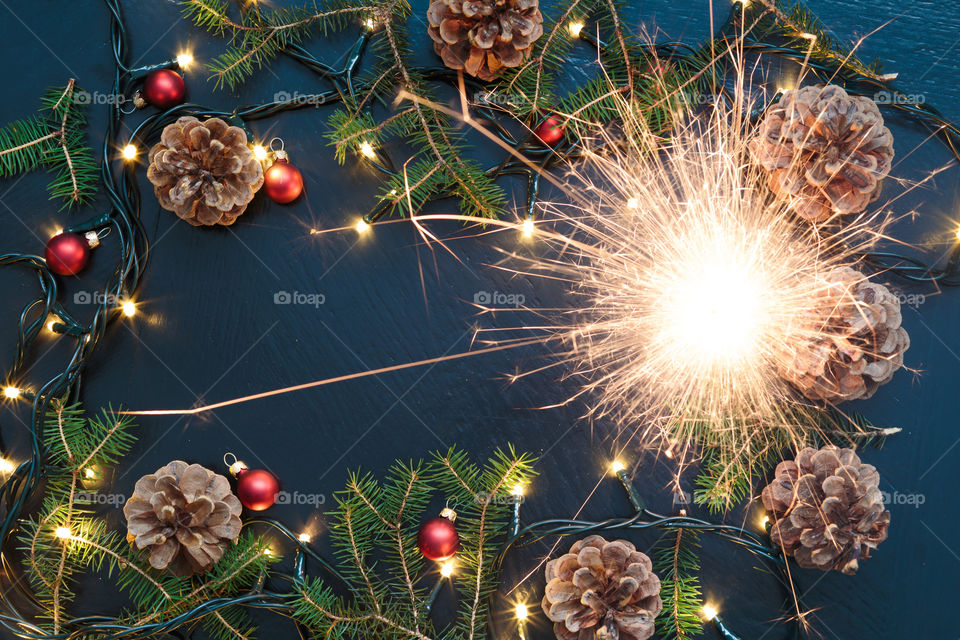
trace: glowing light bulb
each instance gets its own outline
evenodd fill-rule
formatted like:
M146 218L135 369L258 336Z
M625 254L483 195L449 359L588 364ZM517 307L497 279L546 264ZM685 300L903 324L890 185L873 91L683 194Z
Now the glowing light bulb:
M585 26L583 22L575 21L577 22L572 22L568 25L568 29L572 37L578 37Z
M55 533L56 537L62 539L67 539L72 537L72 533L71 533L70 529L64 526L56 527Z
M448 560L440 565L440 573L442 577L448 578L452 576L454 571L454 563L452 560Z
M130 161L135 160L138 154L138 150L136 146L132 144L128 144L122 148L122 155L125 160Z
M273 551L272 548L268 546L263 549L262 554L264 556L269 556L273 555Z
M188 52L184 52L176 55L176 60L178 65L181 69L185 69L190 66L194 62L194 58L192 54Z
M627 207L631 209L638 209L639 207L639 199L635 197L632 197L628 199L627 203Z
M304 532L304 533L299 534L298 538L299 542L303 543L307 543L311 542L311 537L309 533Z
M46 324L46 328L49 332L53 333L54 331L55 320L51 319Z
M16 469L16 465L11 461L5 458L0 458L0 474L8 474L12 472Z
M363 141L360 146L359 150L362 155L367 158L372 160L378 158L375 150L371 143L367 141Z
M18 387L10 386L6 386L4 389L4 396L9 399L16 399L21 395L21 391Z
M515 608L515 614L518 620L523 621L527 619L529 614L528 607L523 603L518 603Z
M135 303L131 300L127 300L122 303L121 308L123 314L128 317L133 317L136 313L136 308Z
M374 31L376 27L376 22L372 19L374 18L367 18L364 22L365 27L370 31Z
M267 152L266 148L262 145L257 144L253 148L253 153L255 158L259 161L264 161L267 157Z
M86 468L84 473L86 478L88 479L92 479L96 477L96 473L94 469L92 468Z
M717 609L710 605L703 605L702 612L707 621L712 621L718 614Z
M761 523L761 528L765 529L770 521L769 517L765 515L762 519L760 525Z
M533 219L526 219L522 224L522 233L524 237L530 237L533 235L535 228Z
M611 471L615 474L625 470L624 464L620 460L615 460L611 465Z
M369 230L370 226L365 220L361 219L356 223L356 229L358 233L363 233Z
M959 241L960 239L960 227L958 227L956 231L956 236Z
M525 485L521 484L517 484L510 491L511 495L518 497L522 497L524 494L526 489Z

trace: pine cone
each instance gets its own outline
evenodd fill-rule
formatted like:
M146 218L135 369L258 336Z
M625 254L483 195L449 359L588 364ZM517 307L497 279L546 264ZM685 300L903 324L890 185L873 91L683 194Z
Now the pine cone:
M547 563L545 594L541 604L548 618L555 622L554 633L559 640L643 640L653 636L655 619L662 608L659 579L652 571L652 564L648 556L636 550L632 543L622 540L609 542L599 535L593 535L574 543L568 553Z
M868 98L849 95L837 85L805 87L785 92L779 102L769 109L749 147L755 158L770 174L769 185L776 194L790 202L799 215L812 222L820 222L830 217L831 213L846 214L861 212L879 196L882 179L888 175L894 155L892 134L884 125L882 116L874 102Z
M762 490L762 502L775 521L771 531L771 540L782 547L786 554L793 555L799 567L826 570L837 569L851 576L858 570L860 558L868 558L871 551L887 538L891 513L885 509L879 487L879 475L872 465L862 463L853 450L828 445L819 450L804 448L794 460L783 461L776 468L774 481Z
M843 267L827 273L824 285L809 317L800 319L803 334L783 347L787 350L780 366L780 375L793 384L809 399L833 402L870 398L880 385L887 383L903 364L903 356L910 343L908 334L902 325L899 299L883 285L872 283L861 273L849 267Z
M538 0L431 0L427 13L429 24L428 33L433 40L435 50L442 58L445 65L451 69L464 70L470 75L485 81L493 80L503 67L517 67L528 58L533 44L543 33L542 23L543 18L538 8Z
M157 569L168 569L175 576L187 576L204 572L218 562L229 544L237 541L241 528L241 503L231 491L228 479L197 464L188 464L182 461L173 461L153 474L144 476L136 483L134 495L123 505L128 527L127 539L139 549L150 548L150 565Z
M195 226L220 224L231 225L243 212L263 183L263 169L248 146L244 131L217 118L211 118L202 123L194 117L186 116L165 127L160 142L150 150L147 177L154 186L155 194L163 208L174 212L182 219Z

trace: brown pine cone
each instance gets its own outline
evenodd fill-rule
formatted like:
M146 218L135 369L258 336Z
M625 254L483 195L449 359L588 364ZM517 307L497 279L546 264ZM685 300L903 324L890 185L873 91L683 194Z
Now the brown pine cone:
M780 375L797 387L807 398L832 402L870 398L879 386L888 382L903 364L904 353L910 345L909 336L901 324L900 302L897 297L882 285L870 282L863 274L849 267L842 267L827 273L825 283L809 317L799 319L803 330L798 337L782 347L786 350L780 364Z
M871 551L887 538L891 513L885 509L879 487L879 474L872 465L862 463L853 450L828 445L819 450L804 448L794 460L783 461L776 468L774 481L762 490L762 501L774 522L771 532L771 541L781 546L788 555L793 555L799 567L826 570L838 569L849 576L857 572L860 558L868 558Z
M834 214L860 213L879 196L882 179L888 175L894 155L893 140L875 103L868 98L850 95L836 85L806 87L785 92L779 101L768 110L756 136L750 143L750 150L759 163L770 173L769 186L778 196L789 201L800 216L812 222L824 221Z
M548 618L555 622L554 633L559 640L644 640L653 636L655 619L661 610L660 580L652 571L652 564L648 556L636 550L632 543L622 540L609 542L599 535L593 535L574 543L568 553L546 564L547 583L541 605Z
M139 549L150 548L150 565L157 569L167 569L175 576L187 576L205 572L220 560L229 543L235 543L241 530L241 503L231 491L228 479L197 464L188 464L182 461L173 461L153 474L144 476L136 483L134 495L126 502L123 509L128 525L127 539Z
M442 58L445 65L451 69L464 70L470 75L486 81L494 80L503 67L517 67L529 57L533 44L543 33L543 18L538 8L538 0L431 0L427 13L429 25L428 32L434 43L435 50Z
M263 169L248 146L246 135L241 128L229 125L219 118L211 118L202 123L194 117L186 116L165 127L160 142L150 150L147 177L154 186L155 194L163 208L172 211L192 225L231 225L243 212L263 183Z

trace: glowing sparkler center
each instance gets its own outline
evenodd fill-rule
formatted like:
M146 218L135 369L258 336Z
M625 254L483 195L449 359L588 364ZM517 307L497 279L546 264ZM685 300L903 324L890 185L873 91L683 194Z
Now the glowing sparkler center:
M678 357L701 362L708 365L735 365L747 359L756 351L765 321L764 293L767 288L758 274L747 261L726 252L719 253L681 272L669 297L666 333L669 340L673 342Z

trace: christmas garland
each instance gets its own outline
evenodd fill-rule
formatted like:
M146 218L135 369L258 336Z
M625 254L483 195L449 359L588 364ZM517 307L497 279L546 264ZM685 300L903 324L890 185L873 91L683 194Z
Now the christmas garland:
M679 637L693 629L700 597L685 575L697 569L685 546L700 532L737 543L772 564L789 594L795 594L782 548L745 529L681 516L668 517L648 512L621 467L614 468L636 511L633 516L596 522L554 520L519 527L520 489L532 479L531 459L507 451L479 469L455 451L416 466L397 466L380 485L368 476L354 475L339 502L334 538L340 546L338 567L311 551L308 539L268 519L247 519L246 525L264 524L296 543L296 574L285 577L271 566L277 558L262 537L246 534L221 557L203 579L184 580L156 572L76 496L86 479L116 464L132 442L130 420L112 411L88 420L78 408L81 376L111 321L137 313L133 299L149 254L132 159L180 116L218 118L249 133L248 123L307 105L344 103L334 117L331 139L341 160L355 150L388 176L379 204L360 222L367 226L393 210L413 214L429 199L457 195L469 215L492 216L502 213L502 196L492 179L515 172L529 176L528 220L533 218L542 170L579 158L578 122L605 122L617 114L598 81L558 101L547 80L576 38L600 48L610 78L644 100L655 131L669 129L673 105L658 105L637 71L657 58L669 58L671 68L657 81L675 89L714 88L710 46L692 50L680 44L645 47L624 36L615 4L574 2L563 5L532 54L533 63L505 76L497 88L517 91L525 98L513 113L526 119L534 133L521 139L497 123L498 109L480 105L474 111L491 119L495 135L530 162L511 156L489 170L461 161L462 147L448 136L450 124L443 111L417 99L396 118L377 123L369 109L397 80L408 97L427 98L426 82L460 82L474 90L485 86L443 69L417 69L408 62L402 26L410 11L405 4L332 3L321 12L248 10L237 23L228 18L226 1L188 0L183 5L199 25L231 37L235 48L214 64L220 81L231 87L278 54L290 56L333 84L333 90L219 112L193 104L168 104L163 94L177 91L177 80L169 75L184 59L130 70L120 2L104 0L111 15L111 45L117 68L112 89L120 96L142 81L144 95L163 111L146 117L120 145L120 105L111 105L99 177L112 206L110 212L65 230L52 256L84 250L72 236L94 232L98 242L108 227L122 254L90 324L82 325L58 301L58 274L84 265L26 254L3 254L0 263L32 270L42 293L22 314L16 362L8 375L6 398L31 400L32 457L13 468L2 488L5 575L31 604L28 615L8 595L0 621L12 634L26 638L163 636L202 622L218 638L249 636L244 608L264 609L291 616L308 629L335 637L428 637L430 606L437 592L410 576L434 573L423 561L416 540L431 488L458 503L460 548L457 581L466 604L453 637L477 637L490 622L499 566L509 549L551 536L584 535L600 531L662 529L672 538L670 552L656 559L672 614L666 628ZM93 164L77 130L83 123L72 82L46 99L51 118L15 122L0 136L0 163L6 175L45 165L60 171L50 195L80 204L92 195ZM860 95L878 87L895 92L877 71L833 47L809 14L738 5L712 45L722 43L743 20L768 28L750 31L779 43L746 40L752 50L800 60L810 52L797 46L811 32L817 39L812 68ZM71 576L88 568L107 566L138 607L120 616L73 618L65 613ZM77 340L70 363L60 375L35 389L18 380L27 349L44 328ZM340 29L362 19L366 23L343 68L333 69L314 57L298 44L315 28ZM937 268L887 253L869 253L866 260L910 280L960 283L960 248L955 247L945 267ZM431 150L401 173L382 148L386 132L408 138ZM960 132L930 107L899 102L889 105L936 127L956 156ZM382 544L408 576L406 584L370 575L367 553ZM358 60L379 30L378 54L388 60L388 70L373 78L355 79ZM26 559L29 585L11 579L18 573L8 554L15 534ZM27 516L27 504L42 494L45 504L37 516ZM316 560L326 578L307 578L307 559ZM771 498L768 509L784 518L790 507ZM610 45L582 25L593 18ZM814 454L801 452L796 468L806 471ZM287 591L267 589L267 578L289 584ZM579 116L566 122L543 114L557 112ZM823 477L820 499L836 490ZM122 147L124 163L118 173L114 149ZM719 617L707 609L707 618L725 630ZM351 538L355 521L365 539ZM796 636L802 633L802 617L797 617ZM784 543L791 532L777 530ZM517 607L521 623L528 612Z

